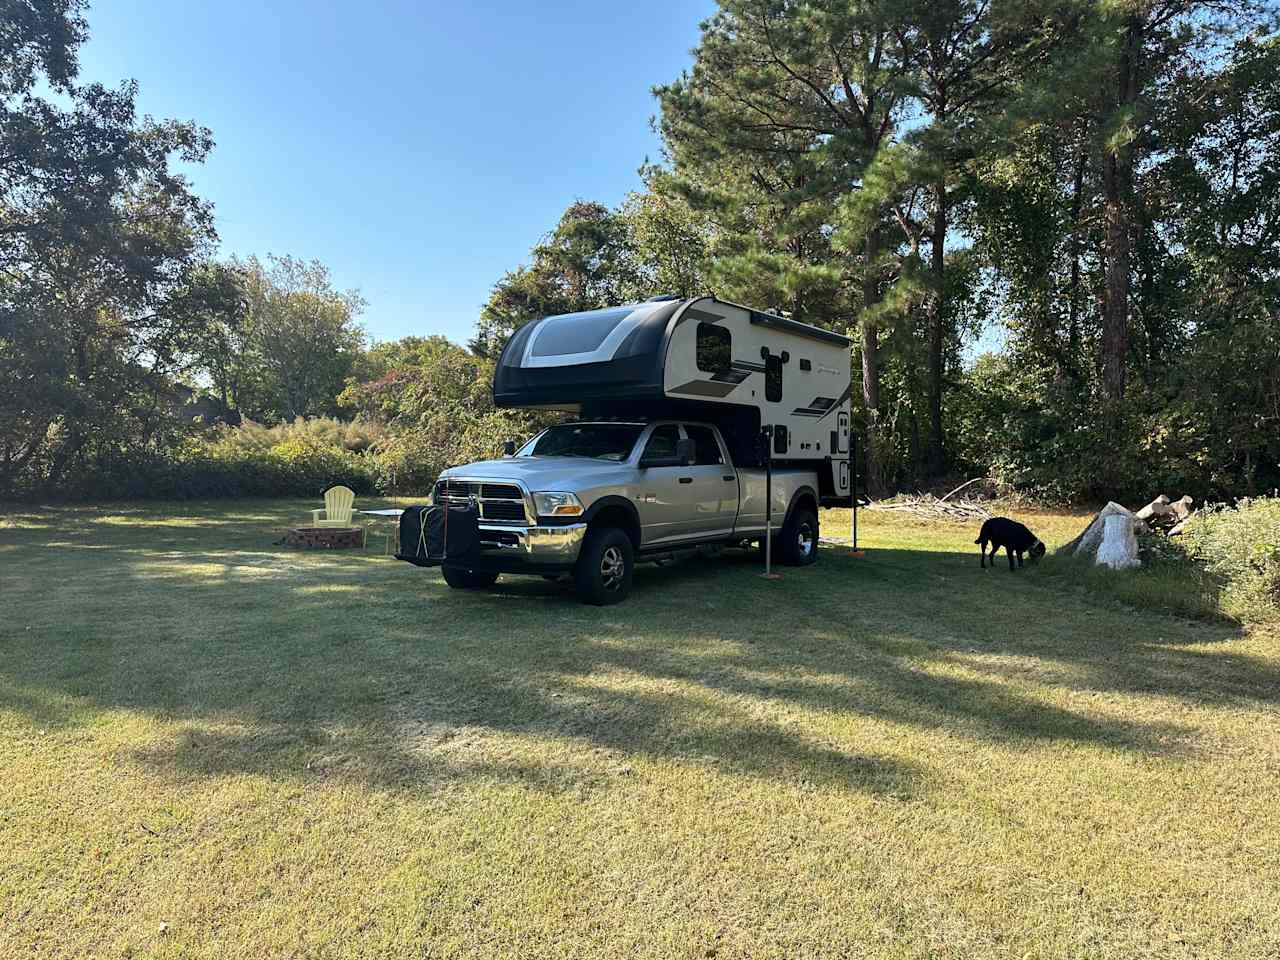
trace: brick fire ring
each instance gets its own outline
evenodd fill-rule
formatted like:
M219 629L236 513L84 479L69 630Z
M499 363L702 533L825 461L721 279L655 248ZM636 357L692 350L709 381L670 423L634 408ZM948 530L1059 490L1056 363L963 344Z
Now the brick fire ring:
M359 527L319 527L305 526L288 530L283 541L283 545L305 549L345 549L360 548L364 546L364 529Z

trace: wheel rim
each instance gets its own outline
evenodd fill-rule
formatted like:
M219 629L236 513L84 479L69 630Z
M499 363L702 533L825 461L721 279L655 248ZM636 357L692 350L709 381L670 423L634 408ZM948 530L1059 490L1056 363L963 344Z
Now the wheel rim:
M615 591L621 586L625 569L625 560L619 547L611 546L603 552L600 568L602 583L606 590Z
M797 545L799 553L802 558L808 558L813 552L815 545L815 539L812 529L809 524L805 523L800 525L797 535Z

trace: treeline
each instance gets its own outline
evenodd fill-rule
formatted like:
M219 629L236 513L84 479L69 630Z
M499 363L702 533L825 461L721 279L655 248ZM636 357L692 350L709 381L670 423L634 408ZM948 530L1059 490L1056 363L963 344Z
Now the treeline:
M190 439L190 416L182 416L201 372L212 373L227 414L234 406L253 416L284 417L332 406L343 383L341 353L359 346L360 337L350 322L355 300L332 292L321 269L287 260L218 263L212 208L194 193L175 165L203 161L212 146L211 132L194 124L138 118L134 83L113 89L77 80L77 52L87 35L83 3L72 0L18 0L4 5L0 36L0 492L27 493L64 489L89 490L144 463L170 457ZM293 320L300 316L321 337L309 339Z
M963 0L882 3L721 0L720 12L705 23L691 72L656 90L664 157L643 171L646 189L612 210L585 201L572 205L525 265L501 278L483 311L470 350L490 359L515 329L539 315L603 306L660 293L715 294L847 333L854 339L869 484L878 492L984 474L1024 491L1054 499L1148 498L1161 489L1224 498L1280 485L1280 74L1273 4L1132 0L1120 3Z
M183 496L305 492L337 473L362 489L419 491L443 465L495 453L502 439L527 435L546 415L494 410L489 389L493 361L509 334L533 318L669 294L714 294L847 333L852 339L868 484L878 492L982 474L1050 499L1145 498L1158 491L1228 498L1280 485L1280 83L1273 5L1240 0L786 2L726 0L704 26L691 71L656 89L664 156L643 170L644 188L615 208L575 202L521 265L497 281L466 348L429 336L371 345L359 323L364 304L356 292L335 290L323 266L288 258L218 260L213 213L173 166L205 157L213 137L198 125L138 119L133 85L112 89L77 81L75 53L87 30L78 0L18 0L0 43L0 493Z
M1016 486L1064 498L1174 490L1221 495L1274 485L1280 478L1280 51L1272 4L1183 0L1106 2L962 0L782 3L765 0L724 0L705 25L692 71L657 90L668 163L649 172L651 189L688 207L706 247L701 283L728 297L779 308L856 337L871 483L885 489L948 474L989 470ZM976 337L994 327L1003 346L970 363Z
M213 209L194 192L178 165L202 162L214 145L211 132L195 124L139 117L134 83L111 88L78 79L77 52L89 35L83 0L18 0L5 6L0 32L0 496L98 498L315 494L332 481L348 482L360 491L418 492L448 463L493 453L504 438L525 434L540 422L527 414L494 412L489 391L491 360L435 336L371 345L359 321L365 305L357 292L336 290L324 265L288 257L219 259Z
M364 476L367 463L308 429L277 439L269 454L208 424L271 423L342 413L338 395L367 358L365 335L356 321L363 304L357 294L334 290L323 266L287 257L220 261L212 208L195 194L177 165L204 161L213 144L211 132L195 124L138 117L134 83L111 88L78 80L76 56L88 33L82 0L18 0L4 5L0 27L0 495L110 496L312 491L329 474Z

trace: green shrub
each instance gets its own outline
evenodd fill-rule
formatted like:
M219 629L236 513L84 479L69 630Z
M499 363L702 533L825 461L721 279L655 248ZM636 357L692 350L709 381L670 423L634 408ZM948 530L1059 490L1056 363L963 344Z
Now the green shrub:
M381 433L364 425L328 420L299 421L270 429L250 422L241 427L221 427L189 438L182 444L165 450L135 451L108 458L99 457L52 493L72 500L189 499L294 496L316 496L333 483L345 484L360 494L376 493L379 489L377 464L372 453L359 452Z
M1041 566L1041 576L1054 580L1064 592L1076 592L1093 597L1109 597L1137 609L1201 620L1222 620L1225 615L1220 602L1221 589L1217 578L1210 574L1202 564L1192 559L1176 539L1170 539L1161 533L1143 533L1138 536L1141 566L1133 569L1114 570L1096 565L1092 558L1059 555L1048 558Z
M273 426L265 426L247 419L239 427L223 426L215 428L207 438L207 445L218 457L231 458L236 452L263 454L288 441L308 442L322 447L339 448L354 452L364 452L375 447L385 437L385 430L379 423L364 421L346 422L330 418L308 418L298 417L294 421Z
M454 409L431 416L424 416L387 438L379 447L375 458L380 489L389 494L400 495L422 494L429 491L440 471L450 466L500 457L504 440L513 440L520 443L532 436L546 424L559 418L557 414L547 413L530 414L524 411L483 411L475 414Z
M1234 506L1212 505L1194 516L1177 539L1154 533L1139 535L1141 568L1115 572L1072 557L1055 557L1046 567L1046 574L1091 594L1106 594L1132 606L1200 619L1226 618L1248 624L1280 622L1280 497L1243 499Z
M1221 604L1225 614L1245 622L1280 621L1280 496L1240 500L1235 506L1220 504L1208 506L1188 523L1183 536L1188 554L1204 564L1206 570L1222 584Z
M1018 357L984 354L947 395L948 442L956 469L970 476L986 475L1042 502L1100 503L1112 500L1143 505L1161 491L1175 498L1187 494L1204 501L1250 492L1256 482L1266 489L1274 475L1274 461L1261 456L1253 461L1221 448L1221 436L1204 412L1138 380L1131 384L1121 404L1106 402L1093 380L1060 374L1051 366Z
M268 427L248 420L240 427L220 426L200 432L162 448L122 450L94 458L55 489L18 491L19 495L90 501L137 499L202 499L243 497L316 496L333 483L343 483L360 494L425 495L441 470L452 465L499 456L504 439L524 440L555 415L531 415L518 411L468 410L456 407L424 416L393 433L378 424L317 418Z

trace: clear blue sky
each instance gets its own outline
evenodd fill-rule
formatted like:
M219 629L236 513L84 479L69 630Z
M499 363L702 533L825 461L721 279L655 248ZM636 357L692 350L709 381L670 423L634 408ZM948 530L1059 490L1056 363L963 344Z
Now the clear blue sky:
M640 184L636 172L646 157L658 159L658 144L647 123L657 108L649 88L673 78L689 65L700 22L714 10L714 0L475 2L376 0L351 5L305 0L98 1L89 11L90 38L81 55L82 78L114 84L131 77L140 83L140 109L151 116L194 120L212 129L217 145L208 163L192 172L198 194L214 202L223 254L289 254L325 262L339 287L358 287L370 304L362 322L377 340L437 332L463 343L495 279L527 259L528 251L577 197L613 204Z

